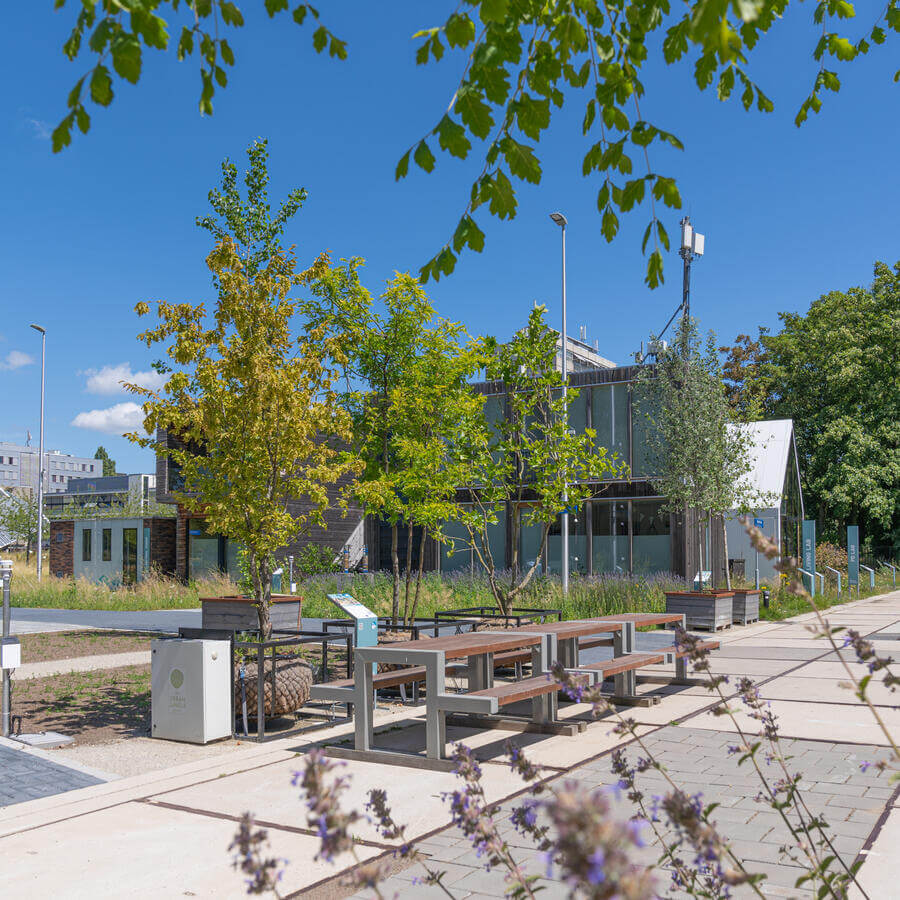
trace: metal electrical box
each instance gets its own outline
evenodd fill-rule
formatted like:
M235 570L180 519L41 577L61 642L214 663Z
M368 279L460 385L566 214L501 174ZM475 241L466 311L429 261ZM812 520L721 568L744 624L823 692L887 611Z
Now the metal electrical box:
M229 641L180 639L151 641L151 737L202 744L232 735L233 715L231 692L231 645Z

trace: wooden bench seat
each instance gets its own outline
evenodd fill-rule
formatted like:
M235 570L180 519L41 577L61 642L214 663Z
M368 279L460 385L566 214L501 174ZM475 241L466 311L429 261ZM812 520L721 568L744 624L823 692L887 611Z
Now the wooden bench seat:
M646 652L632 653L619 657L591 664L579 665L578 669L601 673L602 678L610 677L648 665L665 662L665 651L658 652Z
M498 706L502 706L540 696L557 692L561 687L550 675L543 674L518 681L509 683L496 684L492 687L471 693L469 696L496 698Z

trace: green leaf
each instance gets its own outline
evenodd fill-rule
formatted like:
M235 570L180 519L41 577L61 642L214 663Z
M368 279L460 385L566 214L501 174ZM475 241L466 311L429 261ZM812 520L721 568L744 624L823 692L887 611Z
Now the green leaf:
M445 24L444 31L448 42L451 47L461 47L466 46L474 40L476 32L475 25L467 13L455 13L450 16Z
M601 233L608 242L612 242L618 231L619 221L611 206L607 206L603 213L601 221Z
M550 104L548 99L536 99L523 92L511 109L514 109L517 125L526 136L535 140L539 140L541 132L549 126L550 120Z
M305 4L301 4L293 10L292 16L296 24L301 25L304 23L307 13L307 7Z
M176 57L179 61L183 60L186 56L193 53L194 45L194 39L193 30L183 26L176 52Z
M721 101L727 100L733 89L735 81L735 73L733 67L728 67L720 74L717 91L718 99Z
M592 98L588 101L582 125L582 130L585 135L588 133L595 118L596 112L596 100Z
M484 234L475 222L470 216L466 215L459 222L453 237L453 247L456 252L460 251L466 246L477 252L482 252L484 247L485 239Z
M264 6L270 17L274 17L276 13L288 9L289 5L287 0L265 0Z
M321 53L327 45L328 39L328 31L324 26L320 25L313 34L313 45L314 49L317 53Z
M67 106L71 109L75 108L80 102L80 96L85 78L84 76L80 79L79 79L69 93L67 100Z
M655 250L648 259L647 272L645 279L645 283L652 289L659 287L664 282L663 273L663 258L659 250Z
M55 153L60 152L62 149L71 144L71 129L74 119L74 114L70 113L59 124L53 131L51 140L52 144L52 151Z
M76 117L76 121L80 131L84 134L86 134L90 127L90 117L83 105L79 105L75 111Z
M90 89L91 99L100 106L109 106L113 98L112 80L109 71L103 64L96 66L93 71L90 84Z
M445 114L432 132L437 135L441 149L460 159L465 159L471 147L471 143L467 137L463 127Z
M503 22L507 16L508 8L508 0L481 0L479 12L480 18L484 23L497 22Z
M425 171L429 173L434 170L435 162L435 158L426 141L422 140L416 147L413 158L416 164Z
M493 124L490 107L486 104L480 91L472 85L464 84L459 88L454 106L455 111L472 134L482 139L487 137Z
M333 58L335 57L341 60L346 60L348 55L346 42L339 39L332 35L329 44L329 56Z
M113 66L118 75L133 84L137 83L140 77L142 64L142 52L138 38L133 34L123 33L118 34L113 40L111 46Z
M222 17L225 24L239 27L244 25L244 19L241 11L234 3L229 0L222 0L219 6ZM283 9L287 9L287 3L284 3Z
M220 52L222 60L225 64L233 66L235 61L234 54L227 40L223 39L220 42Z
M397 164L395 171L395 180L399 181L400 179L404 178L408 175L410 151L407 151L401 158Z
M539 160L535 157L532 148L516 141L508 134L501 142L501 149L506 159L511 174L534 185L540 183L542 171Z

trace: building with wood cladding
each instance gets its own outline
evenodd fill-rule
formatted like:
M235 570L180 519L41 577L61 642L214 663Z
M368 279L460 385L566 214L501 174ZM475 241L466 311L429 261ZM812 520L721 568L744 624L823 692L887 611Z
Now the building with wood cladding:
M569 338L568 354L569 384L580 392L570 405L570 427L575 430L594 429L597 443L626 466L620 476L595 483L593 496L569 517L569 572L590 575L605 573L636 576L665 572L688 578L699 573L700 548L694 514L673 514L663 510L665 500L654 487L647 418L637 411L634 395L639 365L619 366L605 359L584 342ZM297 555L306 543L329 546L337 559L347 559L352 570L362 565L364 552L370 571L391 571L391 526L351 505L345 516L335 505L326 512L326 528L316 528L277 554L280 559ZM195 577L216 567L236 577L237 548L228 539L208 533L201 517L191 516L179 505L176 535L176 571L182 578ZM754 444L754 471L767 470L772 481L778 468L782 486L778 508L783 521L779 532L789 545L798 511L803 509L795 454L785 453L783 439L776 450L763 443ZM426 542L425 570L446 572L471 572L478 566L471 551L430 540ZM512 559L512 509L508 509L491 531L492 556L509 564ZM157 500L175 504L174 492L180 489L177 467L166 456L157 456ZM502 383L483 382L472 387L485 396L487 418L505 416L508 408ZM551 531L540 562L543 573L560 573L562 540L559 519ZM714 581L724 581L725 557L721 527L712 527L707 537ZM528 566L540 547L540 528L523 526L520 532L519 559ZM405 566L409 532L401 526L398 537L401 566ZM460 541L466 536L461 526L449 523L444 533ZM413 567L418 567L419 530L413 528ZM729 545L744 554L746 550L729 528ZM779 426L779 434L793 447L793 433ZM172 438L160 430L157 438L164 447ZM294 503L299 513L304 504Z

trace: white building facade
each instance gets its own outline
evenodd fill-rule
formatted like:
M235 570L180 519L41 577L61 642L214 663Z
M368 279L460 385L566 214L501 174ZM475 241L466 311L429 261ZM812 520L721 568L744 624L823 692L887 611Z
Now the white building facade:
M0 442L0 487L7 490L14 488L37 491L39 474L39 451L37 447L16 444L9 442ZM45 494L65 491L69 482L75 479L102 476L102 460L84 458L62 453L58 450L44 450L44 490Z

